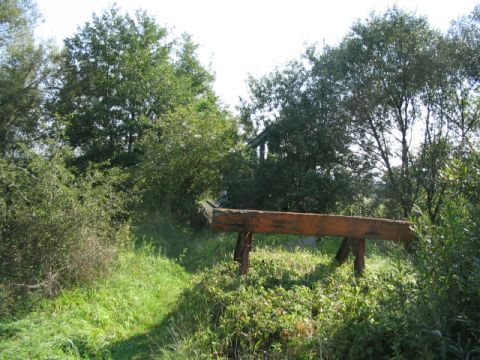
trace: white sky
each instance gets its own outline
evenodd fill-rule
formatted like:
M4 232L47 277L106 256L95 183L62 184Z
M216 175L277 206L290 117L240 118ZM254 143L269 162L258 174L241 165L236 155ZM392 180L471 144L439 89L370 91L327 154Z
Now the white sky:
M300 56L306 45L316 42L334 45L346 35L355 20L367 18L371 12L382 13L390 6L395 5L428 17L432 26L444 31L448 29L451 21L472 11L478 0L327 0L244 0L240 1L218 0L136 0L116 0L117 5L124 11L132 12L139 8L147 10L149 14L155 16L159 24L170 29L178 36L184 32L191 34L194 41L200 45L199 56L204 65L209 65L216 75L215 90L225 104L232 108L238 104L239 97L245 97L247 93L246 81L248 74L259 76L272 71L275 67ZM64 38L70 36L85 22L91 19L92 12L99 14L115 2L110 0L36 0L46 20L37 30L37 35L41 38L54 38L60 44Z

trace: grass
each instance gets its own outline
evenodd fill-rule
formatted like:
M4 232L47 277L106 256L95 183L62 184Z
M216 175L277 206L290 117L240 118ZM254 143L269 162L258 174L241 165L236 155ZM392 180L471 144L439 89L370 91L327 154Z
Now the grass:
M247 276L239 278L237 264L224 262L202 272L194 286L183 293L172 319L171 330L177 335L174 348L169 352L162 349L164 357L174 359L180 354L185 358L201 358L208 355L216 358L269 359L317 359L362 358L383 354L385 359L398 355L403 349L400 345L396 348L391 348L393 334L398 330L395 323L398 312L410 305L402 299L390 296L399 290L389 278L393 274L398 275L404 284L414 280L407 273L405 263L389 262L377 254L367 258L369 266L362 278L354 277L351 261L339 267L332 259L334 252L300 250L290 251L267 244L256 248L251 257L251 269ZM361 341L355 344L356 338L365 335L380 339L367 346Z
M8 319L0 323L0 359L59 359L72 358L133 359L226 358L230 357L257 358L268 354L269 358L298 358L316 358L323 354L348 354L334 349L332 343L338 341L347 344L351 340L346 323L356 328L356 319L362 318L361 322L373 321L373 312L381 308L381 301L388 295L383 283L385 276L399 266L385 257L385 245L369 243L366 274L362 279L354 278L352 260L339 267L332 261L340 239L327 239L321 242L317 250L300 249L289 250L281 246L298 238L290 236L260 235L255 236L249 276L238 277L238 265L231 261L236 234L213 235L208 232L201 234L178 230L168 225L151 222L137 231L138 249L123 252L110 276L89 287L80 287L64 291L58 298L42 301L35 310L17 319Z
M162 256L156 256L151 251L142 250L134 252L127 252L122 255L111 276L92 287L64 291L58 298L42 302L36 310L19 319L11 319L0 324L0 359L54 359L96 357L101 358L122 358L129 359L133 357L143 358L142 354L149 354L151 348L163 340L167 326L166 319L181 292L189 285L190 276L183 268L173 261ZM152 328L160 335L154 338L141 335L152 332ZM136 343L127 340L137 335Z

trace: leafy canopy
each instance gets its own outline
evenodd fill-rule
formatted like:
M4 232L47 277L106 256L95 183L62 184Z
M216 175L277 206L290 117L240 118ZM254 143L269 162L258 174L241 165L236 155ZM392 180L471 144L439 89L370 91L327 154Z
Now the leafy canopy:
M54 109L64 116L68 117L67 128L68 141L75 148L79 150L81 155L80 162L89 161L101 162L109 160L113 164L128 166L138 162L139 149L137 145L146 130L163 115L181 105L186 105L198 97L206 96L210 91L211 75L201 67L195 56L195 46L187 36L177 47L175 42L169 40L166 30L155 23L155 20L144 12L138 11L134 17L122 14L114 7L99 16L94 15L91 23L87 23L73 37L65 39L65 49L63 54L61 86Z

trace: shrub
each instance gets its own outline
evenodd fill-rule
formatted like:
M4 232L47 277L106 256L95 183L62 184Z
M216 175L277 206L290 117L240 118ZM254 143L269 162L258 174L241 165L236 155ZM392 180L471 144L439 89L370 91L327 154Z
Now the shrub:
M473 152L467 158L454 160L448 165L443 177L449 186L438 224L432 224L427 215L417 220L417 231L420 236L420 248L418 254L418 286L419 310L416 316L419 322L420 332L431 335L423 338L424 344L429 343L435 357L460 358L472 358L480 356L480 199L478 190L480 185L480 154Z
M22 293L38 290L44 294L52 296L64 285L79 281L88 281L93 279L104 270L114 254L116 244L128 237L128 228L122 225L123 198L121 193L114 190L114 185L119 176L114 170L108 176L93 170L82 176L76 176L65 167L66 154L63 149L48 150L45 157L28 151L14 160L0 159L0 284L3 288L3 311L8 307L8 293Z

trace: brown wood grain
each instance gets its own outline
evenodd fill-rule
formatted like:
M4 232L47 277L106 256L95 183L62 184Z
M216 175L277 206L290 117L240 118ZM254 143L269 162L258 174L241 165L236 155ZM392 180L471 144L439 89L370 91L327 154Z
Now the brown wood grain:
M243 242L243 246L242 250L241 259L240 274L243 275L247 274L249 269L249 255L251 248L253 234L250 232L245 234L244 233Z
M411 230L409 222L375 218L303 213L279 212L212 208L211 222L212 228L220 231L233 232L273 233L330 236L334 236L389 240L411 241L415 239L415 233Z
M356 247L354 265L355 274L360 275L362 274L365 267L365 239L355 239L356 243Z
M344 237L340 246L336 254L335 260L340 264L344 263L347 259L351 249L350 238L346 237Z
M242 250L243 250L244 243L245 233L239 233L237 237L237 240L234 252L234 261L240 262L241 263Z

